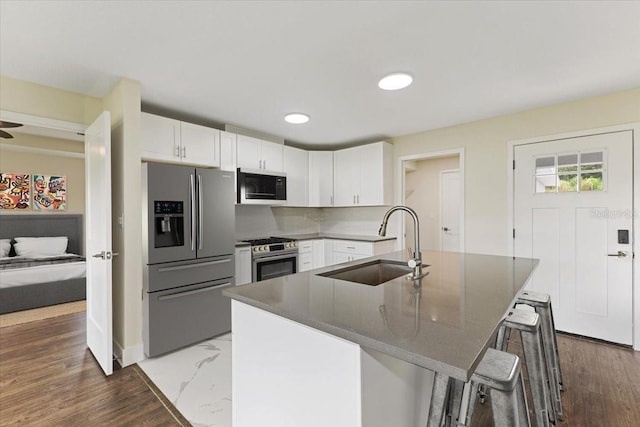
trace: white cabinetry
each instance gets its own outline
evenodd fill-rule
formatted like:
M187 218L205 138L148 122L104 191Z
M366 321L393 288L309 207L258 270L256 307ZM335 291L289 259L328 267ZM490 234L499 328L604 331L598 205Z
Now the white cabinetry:
M325 266L324 259L324 239L316 239L314 240L304 240L298 242L299 253L298 260L298 272L301 272Z
M237 134L224 131L220 131L220 169L228 171L236 172L237 164L236 156L237 144Z
M244 284L252 282L251 247L249 246L242 246L240 247L236 247L235 252L235 284L238 285Z
M340 150L334 152L334 206L365 206L392 205L393 177L393 146L385 141L371 144Z
M345 240L332 240L332 264L337 264L347 262L382 254L392 252L394 251L394 240L388 240L376 242L355 241Z
M146 160L175 163L181 163L199 166L214 167L220 167L220 159L219 155L220 149L220 131L215 129L154 115L142 112L141 120L142 158Z
M308 151L288 146L284 146L284 169L287 179L287 199L286 206L293 206L304 207L308 206L308 177Z
M258 169L281 172L283 171L283 145L274 143L243 135L237 135L237 168Z
M334 177L333 164L333 151L309 151L309 186L308 190L310 207L329 207L333 206Z

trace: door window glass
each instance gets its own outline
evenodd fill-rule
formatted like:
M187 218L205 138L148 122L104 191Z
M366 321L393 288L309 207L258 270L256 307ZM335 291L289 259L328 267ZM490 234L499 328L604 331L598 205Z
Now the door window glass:
M595 151L596 152L551 154L535 157L535 193L557 193L599 191L605 190L605 150Z

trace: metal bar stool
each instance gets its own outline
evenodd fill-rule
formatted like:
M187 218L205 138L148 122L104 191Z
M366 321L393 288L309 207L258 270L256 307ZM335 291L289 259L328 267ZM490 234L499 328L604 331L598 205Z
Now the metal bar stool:
M500 328L496 344L497 349L506 348L508 330L515 329L520 332L524 353L524 357L528 372L536 417L536 425L540 427L547 426L549 421L555 424L557 408L551 398L550 393L552 386L547 368L543 347L540 316L534 312L524 310L512 309L507 314Z
M436 376L429 417L429 425L464 426L470 425L478 389L481 386L488 390L491 400L493 420L496 427L531 427L521 371L520 359L516 355L489 348L484 355L471 378L471 394L463 396L462 389L465 384L443 376ZM461 400L471 398L468 409L460 409ZM437 396L443 397L443 393L445 398L439 400ZM447 417L442 419L446 411ZM463 415L458 419L460 411Z
M551 361L553 371L560 390L564 390L564 386L558 348L554 321L550 295L548 294L530 291L523 291L517 299L516 304L522 304L530 306L540 315L543 338L547 360Z

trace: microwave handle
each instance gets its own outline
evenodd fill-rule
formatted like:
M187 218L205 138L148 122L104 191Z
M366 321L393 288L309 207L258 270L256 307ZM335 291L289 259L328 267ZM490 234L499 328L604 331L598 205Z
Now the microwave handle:
M191 243L191 250L195 252L195 242L196 238L195 233L196 211L195 200L195 185L194 174L190 174L190 194L191 216L191 227L190 231Z
M204 228L203 219L204 216L203 211L203 195L202 180L202 176L198 174L198 209L199 213L198 220L198 249L201 250L203 249L203 226Z

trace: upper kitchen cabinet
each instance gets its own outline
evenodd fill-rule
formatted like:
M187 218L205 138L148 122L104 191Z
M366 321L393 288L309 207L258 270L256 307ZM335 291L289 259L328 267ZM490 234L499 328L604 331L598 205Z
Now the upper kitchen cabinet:
M308 191L309 169L308 165L309 153L305 150L287 146L284 146L284 169L287 179L287 201L286 206L292 206L303 207L308 206L309 195Z
M215 129L154 115L142 112L141 118L142 156L143 160L188 164L197 166L214 167L220 167L220 131Z
M236 172L237 164L236 152L237 150L237 134L225 131L220 131L220 169L228 171Z
M242 135L237 135L237 167L251 169L259 169L279 172L283 172L283 145L266 141L260 139Z
M368 206L391 205L393 201L393 146L385 141L341 150L334 151L334 206Z
M310 207L329 207L333 206L334 176L333 166L334 158L333 151L309 151L309 186L308 190Z

